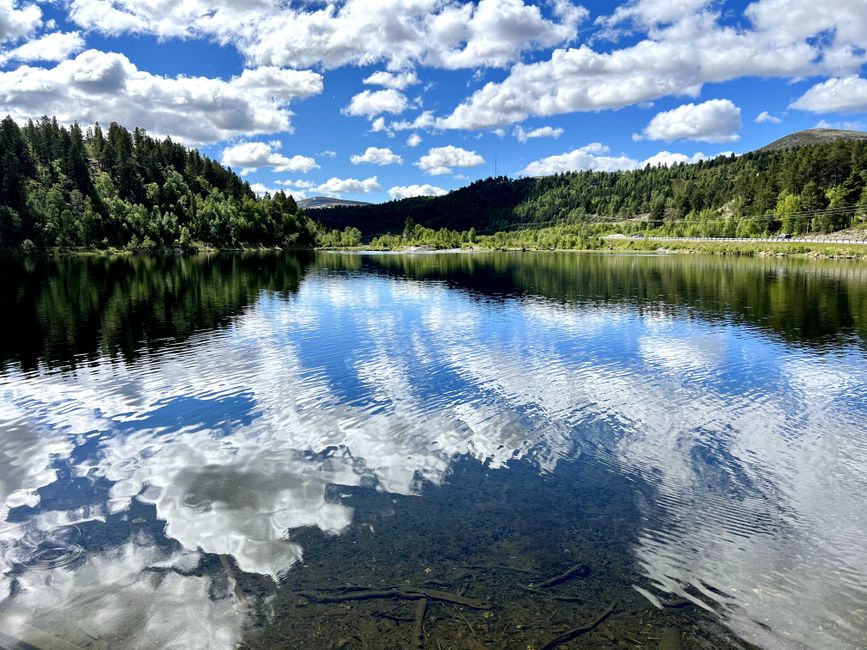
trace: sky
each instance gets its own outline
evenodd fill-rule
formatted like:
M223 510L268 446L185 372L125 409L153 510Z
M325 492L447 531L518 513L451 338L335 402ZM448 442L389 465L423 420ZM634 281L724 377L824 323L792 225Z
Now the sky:
M867 130L867 0L758 0L743 3L714 0L541 1L517 0L344 0L337 2L309 0L54 0L47 2L0 0L0 113L20 121L52 114L64 123L118 123L191 145L239 172L258 193L283 189L297 198L328 196L375 202L412 196L442 194L489 175L536 176L566 171L627 169L750 151L790 132L815 126Z

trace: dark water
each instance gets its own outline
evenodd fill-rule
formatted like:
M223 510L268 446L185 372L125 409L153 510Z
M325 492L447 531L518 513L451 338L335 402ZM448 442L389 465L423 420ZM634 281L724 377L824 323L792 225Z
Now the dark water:
M71 259L0 263L0 647L28 643L39 648L578 648L866 648L867 631L867 265L690 257L541 254L320 256L224 256L178 259ZM551 641L571 630L573 638L558 646Z

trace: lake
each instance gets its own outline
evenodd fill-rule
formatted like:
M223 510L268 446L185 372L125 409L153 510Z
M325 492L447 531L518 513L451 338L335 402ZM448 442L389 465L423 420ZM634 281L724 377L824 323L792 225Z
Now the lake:
M218 255L181 258L42 258L0 261L0 646L50 648L624 648L866 648L867 630L867 265L853 262L563 253L380 254Z

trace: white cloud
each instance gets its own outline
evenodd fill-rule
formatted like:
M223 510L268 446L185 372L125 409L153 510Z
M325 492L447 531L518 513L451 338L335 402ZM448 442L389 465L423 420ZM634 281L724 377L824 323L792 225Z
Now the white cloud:
M394 122L388 126L388 130L393 131L402 131L418 129L429 129L435 127L436 123L436 119L432 111L424 111L412 120L402 120Z
M335 151L331 150L325 150L317 154L323 157L330 158L334 158L338 155Z
M15 40L31 34L42 24L42 13L40 8L34 4L27 4L20 8L15 7L20 4L14 0L0 0L0 42Z
M550 156L530 163L519 174L529 176L544 176L569 171L583 170L606 171L613 171L625 169L635 169L638 165L637 161L624 155L618 156L607 155L611 149L600 143L592 143L563 154Z
M466 168L485 164L484 158L475 152L449 145L444 147L431 148L428 153L421 157L417 164L419 168L431 175L441 175L450 173L454 167Z
M287 179L285 180L280 180L276 181L276 184L286 187L291 187L301 189L311 189L316 186L316 183L300 179Z
M379 191L381 187L376 176L373 176L362 180L350 178L344 179L333 177L316 188L317 192L328 195L352 193L358 194Z
M679 163L694 163L707 158L705 154L698 152L691 156L662 150L641 162L625 155L611 156L609 147L600 143L592 143L566 153L551 156L532 162L519 173L523 176L545 176L564 172L589 170L610 172L624 170L641 169L648 165L654 167L662 165L667 166Z
M413 184L408 186L397 186L393 187L388 190L389 195L393 200L397 200L407 198L423 196L442 196L449 192L445 189L427 184Z
M482 0L461 4L430 0L351 0L322 3L284 3L255 1L215 3L197 0L174 3L146 0L70 0L70 19L85 28L115 35L123 33L152 34L165 38L203 37L234 45L251 64L298 68L317 66L332 69L348 65L369 65L384 61L390 70L404 70L415 64L446 68L504 67L518 60L523 51L542 49L571 42L588 11L563 0L553 2L553 17L546 19L538 6L518 0Z
M631 22L644 29L651 29L658 26L673 23L684 16L694 14L708 5L711 0L634 0L620 6L609 16L601 17L597 19L596 23L605 26L614 27L626 22Z
M813 0L760 0L751 4L746 8L745 13L759 31L780 42L803 40L822 34L826 35L824 47L833 51L843 49L850 45L860 46L862 50L867 38L867 14L863 0L835 0L831 2L817 2Z
M816 124L815 128L834 129L846 130L863 131L867 128L867 124L864 122L859 120L847 121L837 121L831 122L823 119Z
M718 14L708 11L681 14L671 25L653 27L644 39L628 47L601 52L584 45L576 48L555 49L548 60L516 64L504 81L488 83L461 104L448 117L438 120L438 127L452 129L482 129L519 122L531 116L547 116L580 111L594 111L638 104L673 95L697 96L705 83L720 82L746 76L773 77L796 77L822 71L822 39L802 40L784 37L778 33L720 24ZM650 3L636 3L645 7Z
M415 147L419 145L422 141L422 137L415 133L413 133L408 137L406 142L406 146L411 147Z
M686 139L713 143L730 142L740 139L736 132L742 127L741 109L727 99L713 99L700 104L689 103L668 111L658 113L636 139L658 140L667 141Z
M528 139L539 138L552 138L556 139L563 135L564 129L547 126L540 127L526 131L520 126L516 126L514 132L515 137L522 143L527 142Z
M769 123L778 124L782 123L782 119L769 113L769 112L765 110L759 113L755 119L755 123Z
M402 90L408 87L419 83L417 75L412 71L400 73L393 73L385 71L377 71L372 74L363 80L363 83L367 85L377 85L394 89Z
M408 100L401 92L392 89L375 91L366 90L352 97L348 106L343 109L344 113L349 115L372 117L381 113L399 114L408 108Z
M268 194L273 196L277 192L282 190L279 188L272 188L258 182L251 185L251 189L256 195L260 197Z
M170 77L155 75L139 69L122 54L87 50L73 59L63 61L50 68L23 66L0 74L0 112L11 114L17 121L44 114L55 115L61 123L79 122L83 124L118 122L131 127L139 126L157 135L169 135L188 145L222 141L233 137L291 131L289 103L322 91L322 76L313 72L265 68L246 70L239 76L226 80L201 77Z
M589 14L587 10L564 1L553 3L555 13L560 20L559 24L546 20L538 6L527 5L521 0L481 0L475 7L471 4L446 6L443 11L429 20L430 30L439 47L437 51L429 52L425 60L426 64L450 69L488 67L501 67L516 59L516 54L522 50L549 47L572 41L576 36L577 25Z
M401 156L394 153L391 149L387 148L368 147L363 154L358 154L351 156L351 161L353 165L364 164L386 165L395 164L402 164L403 161Z
M22 61L62 61L85 48L85 42L79 32L53 32L26 42L19 46L6 52L0 52L0 66L11 60Z
M856 76L850 76L843 78L832 78L813 86L803 95L791 104L791 108L817 113L833 112L846 113L867 111L867 79Z
M667 167L672 165L681 163L686 164L694 163L703 160L707 158L704 153L698 152L691 156L679 153L674 153L666 151L662 151L644 160L640 165L642 168L648 165L652 167L663 166Z
M276 172L299 172L306 173L319 167L314 158L298 155L288 157L274 150L279 146L279 142L244 142L225 148L222 153L222 164L237 168L241 168L243 176L260 168L271 168Z

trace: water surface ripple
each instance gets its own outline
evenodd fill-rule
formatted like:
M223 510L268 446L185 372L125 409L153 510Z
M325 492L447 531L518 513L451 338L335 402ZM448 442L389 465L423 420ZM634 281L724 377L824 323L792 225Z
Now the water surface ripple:
M318 586L417 580L399 555L419 553L418 580L434 575L442 588L494 601L495 626L479 615L472 636L492 645L538 646L590 614L551 608L547 622L517 625L505 615L527 607L532 591L483 593L492 575L470 578L445 575L457 566L517 567L548 576L583 558L592 578L569 586L591 611L615 597L621 603L608 622L573 643L617 647L617 638L652 644L670 626L705 645L777 648L867 648L867 275L863 265L644 256L540 255L365 256L321 254L314 258L275 256L178 260L140 260L4 263L3 313L14 314L0 357L0 636L39 645L66 642L82 647L220 647L273 645L375 647L374 637L346 618L346 636L316 637L293 589L315 578ZM393 621L378 621L384 648L410 634ZM444 614L427 622L429 638L469 633L452 631ZM295 637L268 636L283 620ZM464 531L476 541L459 544L449 530Z

